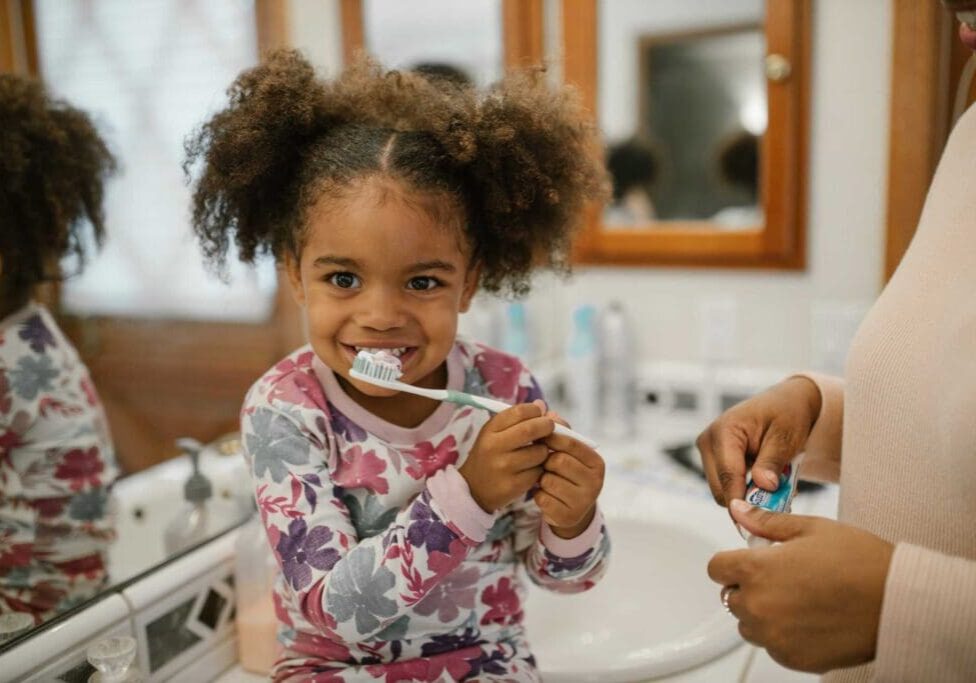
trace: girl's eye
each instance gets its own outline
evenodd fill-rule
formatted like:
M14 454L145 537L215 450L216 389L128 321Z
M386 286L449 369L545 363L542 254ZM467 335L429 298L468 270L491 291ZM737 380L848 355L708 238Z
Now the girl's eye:
M360 283L358 276L348 272L337 272L329 276L327 281L338 288L345 289L350 289L358 287Z
M408 289L419 291L429 291L441 285L441 283L435 278L428 276L418 276L410 279L408 283Z

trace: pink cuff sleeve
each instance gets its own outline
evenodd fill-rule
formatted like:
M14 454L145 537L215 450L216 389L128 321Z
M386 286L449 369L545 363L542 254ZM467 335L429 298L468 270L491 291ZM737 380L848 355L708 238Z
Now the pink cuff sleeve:
M875 661L875 676L878 681L955 681L972 680L976 668L976 561L942 554L935 551L905 543L896 545L887 576L880 620Z
M565 539L557 536L545 522L541 523L540 539L547 550L558 557L565 558L575 558L595 547L601 536L601 532L604 521L601 510L597 507L594 517L589 526L579 535L571 539Z
M452 524L471 541L480 543L484 541L495 520L495 515L485 512L472 497L467 483L453 465L448 465L427 480L427 488L444 521Z
M839 482L840 472L844 395L844 379L817 373L799 373L793 376L806 378L814 383L821 392L821 410L805 445L805 456L801 469L802 476L806 479L829 482Z

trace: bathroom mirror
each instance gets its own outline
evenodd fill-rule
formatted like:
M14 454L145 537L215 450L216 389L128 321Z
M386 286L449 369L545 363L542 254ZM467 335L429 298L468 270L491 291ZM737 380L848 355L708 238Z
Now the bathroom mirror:
M344 52L347 61L363 50L388 67L408 69L416 67L452 68L458 70L452 75L463 77L479 86L485 86L500 77L506 68L541 63L543 51L543 0L467 0L461 3L450 0L421 0L405 3L394 0L342 0L342 28Z
M277 287L274 263L264 262L257 270L231 270L229 287L205 269L188 225L189 192L181 168L184 138L224 101L224 91L239 71L257 63L261 51L284 43L287 4L276 0L189 0L184 2L20 0L0 3L0 70L39 77L51 93L88 113L119 162L119 172L105 184L106 244L87 264L82 274L38 293L88 367L106 411L121 472L110 497L101 495L109 481L101 462L91 463L82 453L66 467L100 481L70 498L67 508L82 523L88 514L111 519L118 540L108 547L102 570L82 590L66 589L40 619L78 608L88 598L121 585L242 522L254 503L238 496L245 467L238 451L226 440L203 456L200 467L212 484L210 525L188 545L167 545L163 533L179 512L191 467L175 440L189 436L207 444L236 429L242 398L250 384L280 358L303 342L292 302ZM11 610L20 590L41 580L34 564L11 563L10 520L0 505L0 575L13 590L9 601L0 594L0 613ZM61 497L47 504L64 504Z
M602 214L592 211L576 252L577 262L596 264L803 268L810 2L806 0L737 0L721 3L689 3L678 0L565 0L561 5L562 62L565 81L576 85L604 135L609 170L614 179L614 199Z

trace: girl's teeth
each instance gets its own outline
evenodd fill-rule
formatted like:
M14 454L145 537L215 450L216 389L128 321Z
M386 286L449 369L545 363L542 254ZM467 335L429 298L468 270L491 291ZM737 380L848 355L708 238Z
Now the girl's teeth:
M407 347L389 348L356 347L357 352L362 351L366 351L370 353L377 353L381 351L391 354L399 358L407 351Z

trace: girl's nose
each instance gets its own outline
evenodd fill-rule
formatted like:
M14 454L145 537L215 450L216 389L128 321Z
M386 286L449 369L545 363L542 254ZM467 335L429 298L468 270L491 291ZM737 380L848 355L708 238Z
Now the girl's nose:
M397 328L404 324L405 316L397 296L377 290L372 296L366 297L362 300L362 307L357 315L357 322L361 327L381 331L385 331Z

